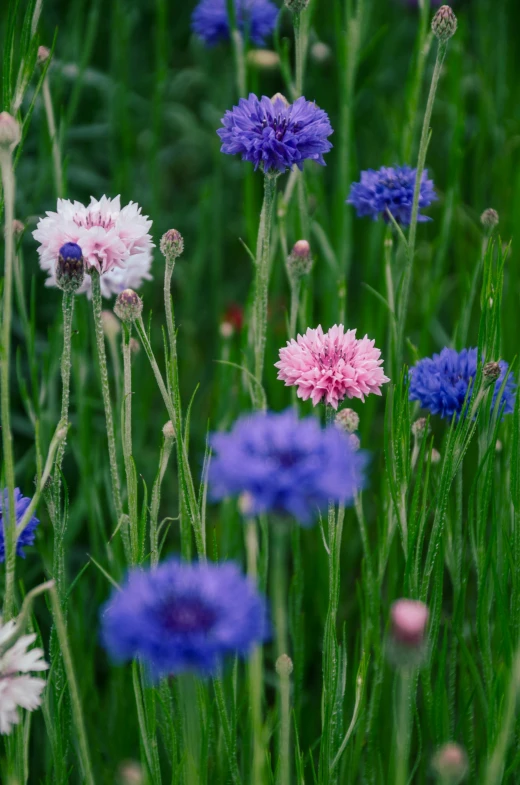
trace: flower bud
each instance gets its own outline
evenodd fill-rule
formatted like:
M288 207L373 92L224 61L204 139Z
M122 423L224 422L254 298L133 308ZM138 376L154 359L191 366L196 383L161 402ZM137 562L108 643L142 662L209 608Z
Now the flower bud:
M116 317L112 311L103 310L101 314L101 318L103 329L105 335L108 340L114 340L121 330L121 326L119 321Z
M285 5L291 12L296 13L300 13L308 7L310 0L285 0Z
M142 312L143 304L141 299L136 292L131 289L126 289L118 295L114 308L115 313L123 322L133 322L139 318Z
M44 46L39 46L37 54L37 64L42 65L47 61L50 56L50 49Z
M433 18L431 27L434 34L440 42L446 42L455 34L457 27L457 19L450 6L446 5L442 5L436 13Z
M21 140L21 132L19 124L15 118L7 112L0 113L0 150L5 150L12 152Z
M66 243L60 248L56 270L56 282L58 287L65 292L76 292L81 286L83 282L85 273L85 268L82 250L76 243Z
M312 267L312 259L310 246L307 240L298 240L294 245L287 259L287 264L288 270L292 278L299 279L309 274Z
M360 421L359 415L352 408L345 408L338 412L335 417L335 425L340 428L351 434L358 430Z
M432 760L432 769L443 784L450 785L458 785L465 777L469 769L467 756L465 750L459 745L455 743L446 743L437 751Z
M227 321L223 321L220 325L219 331L222 338L227 339L231 338L235 332L232 324Z
M413 436L417 438L417 437L422 436L427 429L429 430L427 423L427 418L422 417L424 418L420 418L413 423L411 428Z
M160 249L167 262L172 263L183 253L184 247L184 241L182 235L175 229L169 229L162 237L160 243Z
M118 781L119 785L144 785L145 781L144 773L140 763L133 761L123 761L120 765L118 771Z
M288 678L291 674L293 670L293 662L287 654L283 654L278 657L276 661L275 666L276 671L281 678Z
M141 346L139 342L133 337L131 337L129 342L129 346L131 354L136 355L140 352L141 348Z
M414 649L419 647L423 644L427 625L429 617L429 611L426 605L419 601L404 599L399 599L391 607L392 636L394 641L406 648Z
M290 103L288 100L282 93L278 92L271 97L271 101L274 103L276 100L280 100L284 103L286 107L290 107Z
M163 427L162 431L164 437L166 441L175 440L175 430L173 424L170 419Z
M441 455L440 453L437 449L433 448L431 452L431 463L433 464L437 464L439 463L441 459Z
M249 65L260 70L272 70L278 68L280 64L280 59L278 54L274 51L261 49L251 49L247 55L247 61Z
M483 374L485 382L490 385L496 382L500 376L501 372L500 366L498 362L494 361L485 364L483 370Z
M499 221L499 216L496 210L489 208L482 213L480 219L481 223L485 229L489 231L493 229L498 225Z
M13 232L16 237L20 237L23 233L25 229L25 227L23 223L19 220L18 219L14 219L12 224L12 228Z
M310 51L310 55L312 60L320 65L328 62L331 57L332 53L330 48L327 44L323 42L317 41L311 46Z

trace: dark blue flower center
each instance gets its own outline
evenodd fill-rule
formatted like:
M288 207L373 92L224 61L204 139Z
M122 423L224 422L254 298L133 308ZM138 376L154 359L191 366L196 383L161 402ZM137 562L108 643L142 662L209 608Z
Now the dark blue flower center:
M213 625L216 619L215 612L197 599L189 598L191 599L173 600L166 603L162 610L162 617L163 623L168 631L175 633L207 632Z
M275 133L275 137L278 141L282 141L289 126L289 119L279 114L273 118L264 116L261 125L261 131L268 127L272 128ZM300 122L291 123L291 129L294 134L300 131L302 126Z

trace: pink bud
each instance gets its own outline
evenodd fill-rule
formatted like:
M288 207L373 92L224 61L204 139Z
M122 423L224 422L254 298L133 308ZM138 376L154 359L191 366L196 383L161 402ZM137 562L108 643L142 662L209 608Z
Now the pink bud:
M392 634L395 641L407 647L414 648L418 647L423 643L425 632L429 617L429 611L426 605L419 601L404 599L399 599L391 607Z

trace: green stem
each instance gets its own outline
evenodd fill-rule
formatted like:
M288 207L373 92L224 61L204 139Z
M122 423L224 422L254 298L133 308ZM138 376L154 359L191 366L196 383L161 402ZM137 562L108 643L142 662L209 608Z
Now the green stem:
M299 301L301 286L301 280L290 280L291 297L290 304L289 338L296 338L297 327L298 323Z
M49 77L48 72L43 79L42 89L42 93L47 122L52 149L52 154L56 194L58 198L64 197L63 178L63 172L60 148L50 90Z
M415 251L421 181L424 170L430 135L430 124L434 102L439 80L447 50L447 42L439 41L437 51L437 55L424 117L420 142L410 225L407 246L407 258L405 270L403 276L402 288L398 311L397 367L401 366L403 358L403 347L413 267Z
M303 87L305 53L306 48L305 43L304 25L302 25L301 12L295 12L293 16L295 47L295 74L294 99L298 98L302 95Z
M506 756L511 736L514 730L517 704L520 687L520 650L518 650L513 660L511 674L511 680L508 693L505 699L504 711L499 725L500 729L493 751L487 766L483 785L494 785L502 781L506 760Z
M117 520L121 518L122 510L119 476L118 472L115 436L106 357L104 332L102 322L102 302L100 282L100 275L95 269L90 270L92 289L92 298L94 322L99 366L103 400L105 412L112 490L114 506Z
M153 486L150 509L150 537L151 559L152 568L158 565L159 558L158 519L161 496L161 487L174 443L174 439L170 437L165 437L159 460L159 471Z
M13 270L14 260L14 241L13 230L15 191L15 182L11 152L0 147L0 163L4 201L4 220L5 260L3 290L3 309L1 347L1 420L4 473L7 490L8 520L4 522L5 558L5 591L3 607L4 621L8 621L14 614L14 601L17 533L16 528L16 513L14 493L15 483L14 459L10 418L10 402L9 391L11 339ZM1 501L5 509L5 495Z
M55 587L51 587L50 592L54 622L56 629L64 664L71 701L73 720L76 730L79 752L84 778L87 785L94 785L95 781L93 775L88 742L84 722L81 700L78 687L64 619L58 594Z
M399 675L399 707L395 738L396 762L395 785L407 785L408 779L408 764L411 736L411 698L414 679L414 674L411 668L406 666L401 668Z
M276 186L277 174L266 173L264 179L264 197L257 240L255 294L253 307L254 315L255 375L258 382L262 383L266 339L268 300L268 291L270 252L270 244L272 216L276 192Z
M213 683L217 707L218 712L222 728L227 755L231 778L234 785L241 785L242 781L238 766L236 754L236 744L232 732L226 707L224 694L221 675L213 679Z
M238 29L233 29L231 36L235 61L236 75L236 81L238 94L238 98L246 97L247 91L247 80L246 61L244 53L244 44L242 35Z
M123 324L122 341L123 354L124 380L122 423L123 436L122 441L125 470L127 483L128 505L130 524L130 538L132 558L132 565L139 562L139 531L138 508L138 493L136 472L133 458L132 441L132 399L131 356L130 342L131 336L131 324Z
M290 685L290 677L288 667L283 667L279 673L280 707L280 755L279 772L277 780L278 785L290 785L291 779L291 757L290 736L291 714Z
M286 561L287 547L287 532L284 530L285 524L281 523L274 528L273 578L273 584L272 588L274 616L276 637L276 656L278 657L284 654L288 654L287 611L287 566Z
M253 756L251 778L251 785L262 785L263 781L264 763L265 756L262 711L263 665L261 648L257 645L251 654L248 666L248 676L250 699L251 722L253 741ZM246 545L248 576L256 585L258 578L258 539L257 526L255 520L250 520L246 525Z

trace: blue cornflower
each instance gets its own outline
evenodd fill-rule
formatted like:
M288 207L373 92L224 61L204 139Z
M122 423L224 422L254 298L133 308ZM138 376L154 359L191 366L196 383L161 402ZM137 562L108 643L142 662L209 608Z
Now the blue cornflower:
M302 170L304 159L311 159L322 165L326 165L322 155L331 149L332 145L326 138L333 133L327 113L303 97L298 98L293 104L289 104L283 97L277 96L272 99L264 96L260 99L251 93L248 99L241 98L238 105L227 111L222 119L223 127L217 131L222 141L221 152L228 154L241 154L243 160L252 162L256 169L261 165L265 171L284 172L295 164Z
M18 539L16 551L18 556L25 559L24 547L33 545L35 538L35 530L39 523L39 519L33 516ZM0 497L0 562L5 562L4 516L5 512L5 522L8 523L8 491L6 487ZM23 496L19 488L14 488L14 495L17 525L19 524L32 499Z
M174 558L150 570L135 569L130 571L121 590L115 590L101 612L101 636L103 644L113 659L120 662L139 657L148 667L151 675L156 678L189 670L210 673L214 672L226 654L247 655L254 645L265 640L268 634L267 608L265 600L234 563L183 563Z
M371 169L361 172L361 183L352 183L347 204L351 204L356 208L358 217L371 216L375 221L381 213L385 221L389 221L388 210L392 215L398 224L409 225L411 221L412 208L415 186L416 170L407 166L397 167L382 167L377 171ZM419 208L423 208L428 206L437 199L432 180L427 179L427 170L424 170L421 179L419 201ZM418 213L418 222L424 222L432 219Z
M355 494L364 484L365 453L356 452L345 433L333 426L322 429L317 419L310 417L299 420L291 409L281 413L258 413L239 418L230 433L220 433L212 435L211 442L215 454L210 465L210 482L213 498L244 494L247 513L253 515L271 511L293 516L304 525L310 525L319 511L326 509L328 500L344 503L352 503Z
M432 358L423 358L410 371L410 400L418 400L422 408L428 409L432 414L438 414L444 418L450 418L455 414L460 415L469 389L471 395L472 385L477 373L477 363L478 353L476 348L464 349L459 352L450 348L445 348L438 354L434 354ZM513 413L516 386L511 373L507 379L500 403L502 415ZM499 361L500 375L494 386L492 406L494 406L509 366L505 361Z
M234 0L237 28L244 34L246 33L254 45L259 46L265 45L265 39L271 35L275 27L278 12L278 8L269 0ZM210 47L221 41L228 41L230 37L230 24L228 13L227 0L201 0L193 11L191 23L194 33Z

